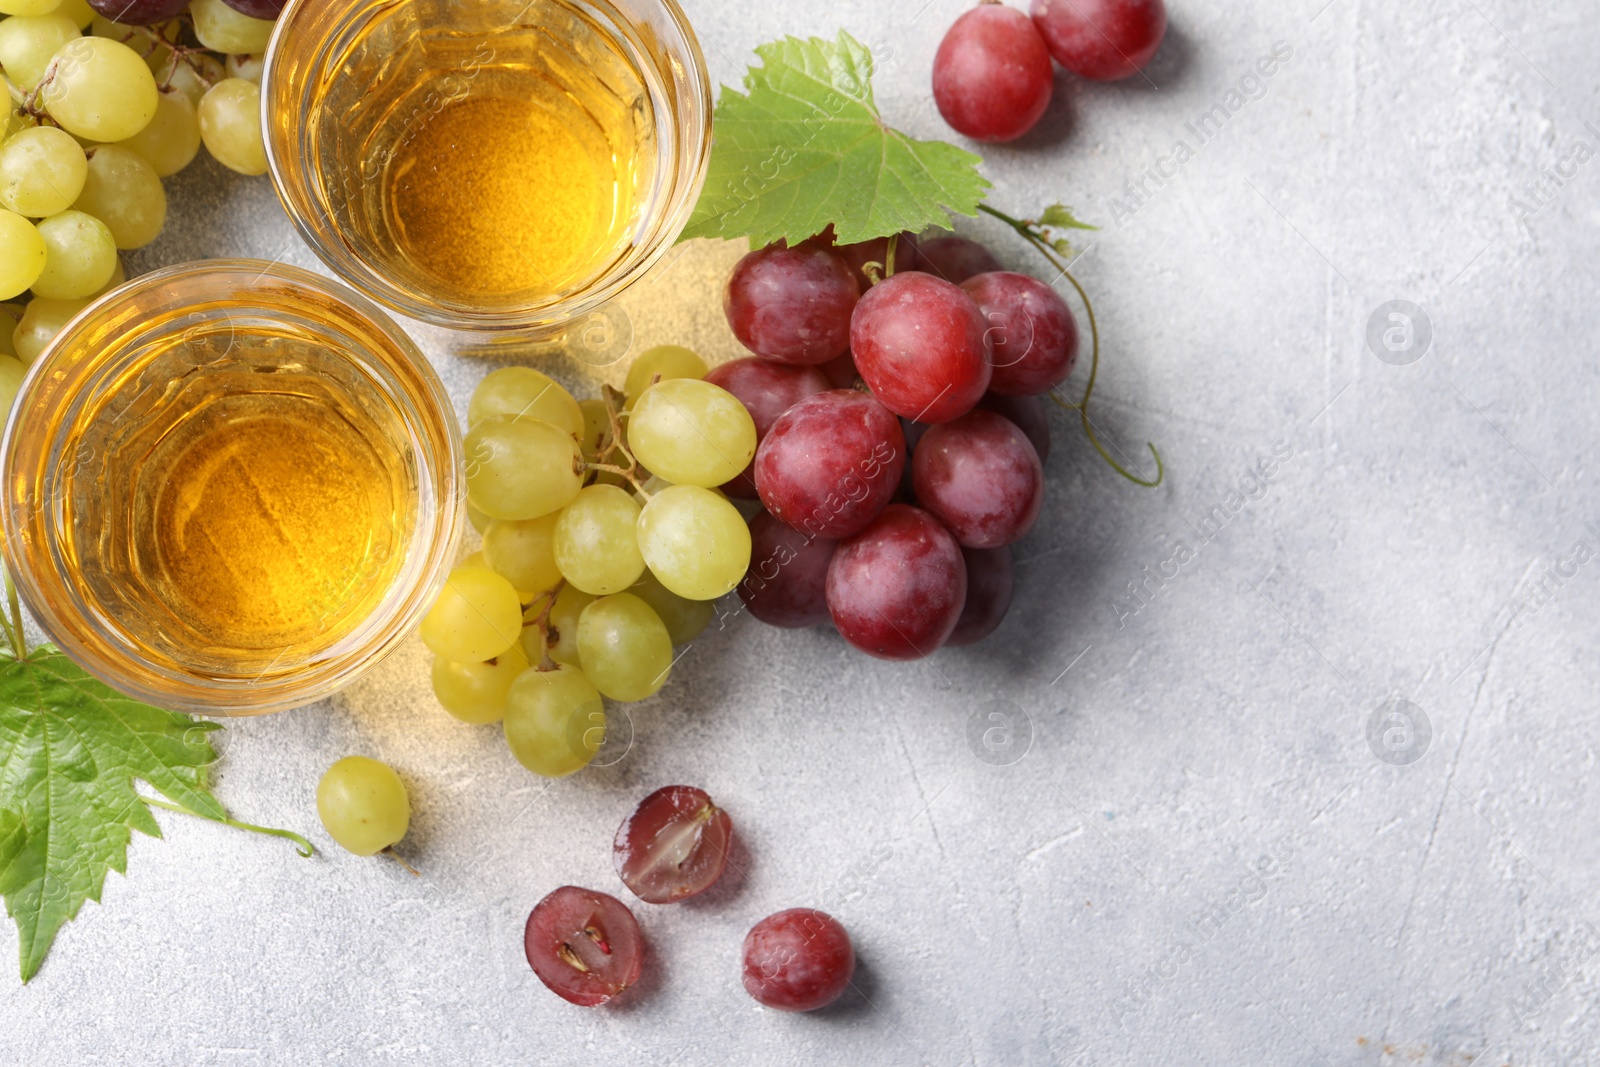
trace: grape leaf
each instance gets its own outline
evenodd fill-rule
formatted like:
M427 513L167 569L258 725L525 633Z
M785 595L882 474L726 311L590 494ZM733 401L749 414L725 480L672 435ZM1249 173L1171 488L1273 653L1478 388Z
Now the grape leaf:
M944 142L916 140L883 124L871 89L872 55L866 47L842 30L836 42L789 37L755 49L764 64L746 71L745 95L724 86L714 114L714 142L706 184L682 237L749 237L757 246L782 238L795 242L819 233L831 224L838 242L849 243L933 225L950 228L950 212L973 217L990 183L977 172L980 157Z
M23 982L37 971L59 928L76 916L84 900L98 901L107 869L125 873L127 848L133 829L159 838L160 828L133 785L138 777L191 813L226 822L227 813L206 787L206 768L217 756L206 735L220 725L149 706L119 693L86 673L59 651L48 645L34 648L24 660L0 650L0 892L19 931L19 953Z

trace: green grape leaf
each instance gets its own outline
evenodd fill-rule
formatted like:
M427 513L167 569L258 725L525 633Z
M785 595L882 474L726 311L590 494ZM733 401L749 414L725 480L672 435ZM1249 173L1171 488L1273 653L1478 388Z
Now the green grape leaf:
M85 900L99 900L107 869L123 873L132 829L159 838L160 828L134 787L136 777L193 814L225 822L227 813L206 787L206 768L217 756L206 735L220 725L156 708L123 695L95 679L51 646L38 646L22 661L0 650L0 893L18 930L22 981L34 976L61 926L75 917Z
M1077 218L1069 207L1058 203L1051 205L1045 209L1039 220L1040 225L1049 228L1071 228L1094 231L1099 227L1083 222Z
M756 246L780 239L798 242L831 226L839 243L852 243L905 230L917 232L931 226L950 228L950 212L972 217L990 184L976 169L982 158L948 143L913 139L883 123L870 86L874 60L866 47L842 30L837 40L787 38L755 49L764 64L746 71L745 94L724 86L714 114L714 142L706 184L682 237L749 237Z

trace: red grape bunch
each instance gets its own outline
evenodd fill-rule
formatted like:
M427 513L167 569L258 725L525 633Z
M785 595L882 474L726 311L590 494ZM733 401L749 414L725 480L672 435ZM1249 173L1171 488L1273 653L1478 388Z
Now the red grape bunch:
M1041 509L1049 434L1042 398L1072 372L1080 343L1073 313L1054 289L1024 274L1004 271L986 248L949 235L922 243L904 234L893 243L897 269L883 276L891 253L887 240L838 247L827 234L789 247L781 242L749 253L735 266L724 297L731 330L755 356L720 366L708 377L744 403L757 427L758 447L750 468L722 488L732 496L758 497L763 508L750 520L751 564L737 591L752 615L774 626L803 627L830 622L850 645L889 661L919 659L946 645L968 645L987 637L1003 619L1013 594L1011 545L1029 533Z
M1049 106L1053 89L1053 60L1083 78L1099 81L1119 80L1139 72L1156 53L1166 30L1165 0L1031 0L1030 16L992 0L984 0L957 19L946 34L934 58L932 80L934 98L942 116L959 133L985 143L1016 140L1034 127Z

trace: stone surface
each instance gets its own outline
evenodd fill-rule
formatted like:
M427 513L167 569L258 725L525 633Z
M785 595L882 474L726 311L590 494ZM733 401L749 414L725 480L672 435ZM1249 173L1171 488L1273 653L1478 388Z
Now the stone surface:
M634 742L615 765L549 784L519 770L494 729L461 727L432 705L424 651L414 641L345 695L302 711L229 724L217 791L239 817L312 831L323 851L302 861L284 844L161 813L166 841L142 839L26 988L0 976L0 1063L862 1063L867 1065L1585 1063L1600 1045L1594 901L1600 561L1572 559L1580 541L1600 552L1600 373L1593 353L1600 203L1593 10L1578 1L1375 4L1361 0L1172 1L1172 33L1146 78L1106 87L1062 77L1045 123L1021 143L986 150L994 203L1026 213L1060 198L1097 223L1076 270L1097 300L1106 344L1095 423L1133 464L1155 440L1170 468L1159 491L1138 490L1111 475L1060 411L1045 516L1019 551L1015 612L989 644L901 667L850 655L829 632L780 633L743 618L696 641L661 697L615 712ZM646 791L679 780L704 786L733 814L742 845L727 883L702 901L636 909L653 949L644 986L614 1008L581 1011L545 992L522 960L521 923L539 896L565 882L621 893L608 853L616 823ZM878 97L889 120L920 136L946 136L926 84L932 51L964 1L692 2L716 81L735 81L758 41L844 26L879 51ZM828 1013L799 1018L759 1009L739 987L738 945L751 923L793 904L825 907L852 930L862 963L854 992ZM226 254L311 262L267 187L201 161L173 183L169 229L135 266ZM334 850L316 824L312 789L325 766L351 752L390 760L411 785L417 813L405 850L423 876ZM716 292L737 248L697 244L622 301L639 346L670 340L734 358ZM461 407L489 363L445 354L422 332ZM1006 231L963 223L1014 268L1042 269ZM1383 718L1397 699L1421 709L1428 732ZM555 354L541 363L589 390L583 363ZM1269 79L1251 73L1276 42L1293 53ZM1228 119L1203 144L1190 127L1218 104ZM1415 304L1411 350L1388 302Z

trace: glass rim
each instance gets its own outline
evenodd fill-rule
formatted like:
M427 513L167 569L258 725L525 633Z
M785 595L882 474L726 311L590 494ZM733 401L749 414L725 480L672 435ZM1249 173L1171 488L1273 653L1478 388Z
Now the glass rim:
M263 59L261 117L268 174L279 200L294 228L322 263L343 281L392 311L444 329L484 334L550 335L612 300L660 261L687 224L705 180L711 155L714 101L707 62L693 27L677 0L644 0L665 14L682 39L684 56L674 55L672 65L688 91L683 108L693 110L693 136L675 143L670 162L676 173L668 195L652 211L654 234L641 254L619 258L580 291L539 304L475 310L441 306L391 281L383 272L350 248L331 219L314 220L321 201L307 190L315 173L302 158L305 123L295 124L293 135L279 144L278 129L272 122L279 69L290 46L286 44L297 16L307 9L324 10L328 0L289 0L276 21ZM364 4L350 0L344 10L330 19L338 30L346 29ZM324 40L316 45L316 67L325 66ZM306 99L293 100L296 115Z

